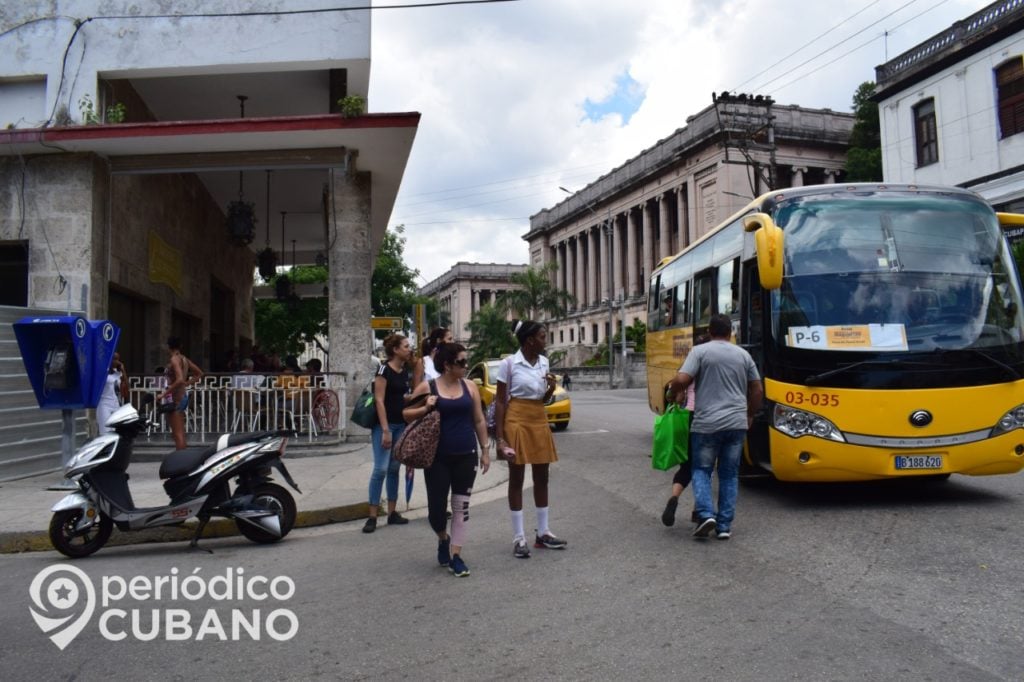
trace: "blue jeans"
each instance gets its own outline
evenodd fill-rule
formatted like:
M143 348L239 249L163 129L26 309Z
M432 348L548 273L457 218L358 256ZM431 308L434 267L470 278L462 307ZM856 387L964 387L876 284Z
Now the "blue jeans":
M710 433L692 433L693 442L692 463L692 485L696 511L700 519L715 518L719 531L728 531L734 518L738 484L738 474L746 430L727 430ZM712 500L711 478L716 462L719 482L718 511L716 516Z
M368 498L370 506L378 506L380 502L382 489L386 477L387 487L387 500L397 502L398 498L400 463L392 457L390 449L385 450L382 445L383 431L378 423L371 429L371 438L373 453L373 468L369 482L369 491ZM393 447L404 430L406 426L405 424L389 424Z

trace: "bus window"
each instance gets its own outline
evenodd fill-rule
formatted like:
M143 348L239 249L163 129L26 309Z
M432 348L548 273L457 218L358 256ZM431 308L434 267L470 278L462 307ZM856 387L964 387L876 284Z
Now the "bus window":
M672 327L675 323L675 288L660 291L660 302L661 328Z
M710 270L702 273L697 276L694 281L694 316L697 327L706 327L714 311L712 309L715 285L714 278L714 270Z
M660 275L651 281L649 292L648 318L647 325L649 330L657 330L661 328L661 318L659 304L659 293L661 276Z
M676 289L676 315L675 322L677 325L684 326L692 323L692 312L690 296L690 281L684 281Z
M723 314L734 316L738 314L739 272L739 258L722 264L718 270L717 312Z

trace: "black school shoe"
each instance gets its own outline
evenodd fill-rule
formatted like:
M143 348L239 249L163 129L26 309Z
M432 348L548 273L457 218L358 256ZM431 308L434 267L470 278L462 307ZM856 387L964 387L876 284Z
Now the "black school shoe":
M376 517L369 517L366 521L362 529L362 533L372 533L376 530L377 522Z
M396 511L390 513L387 518L388 525L403 525L409 523L408 519L404 518Z
M670 527L674 525L675 521L675 516L678 504L678 498L674 496L671 496L668 501L661 517L662 523L666 526Z

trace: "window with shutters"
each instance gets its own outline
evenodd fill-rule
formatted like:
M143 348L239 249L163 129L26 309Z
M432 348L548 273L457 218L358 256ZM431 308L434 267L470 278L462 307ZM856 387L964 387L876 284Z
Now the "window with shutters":
M915 106L913 110L915 126L915 139L917 158L917 167L921 167L938 162L938 143L934 99L928 99Z
M1006 138L1024 131L1024 61L1018 56L995 69L998 100L998 113L1001 138Z

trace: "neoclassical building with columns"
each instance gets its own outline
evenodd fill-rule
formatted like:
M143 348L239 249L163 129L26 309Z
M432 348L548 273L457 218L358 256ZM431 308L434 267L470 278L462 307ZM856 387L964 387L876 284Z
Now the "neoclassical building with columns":
M610 309L614 320L614 332L639 320L646 321L648 277L660 260L685 248L758 195L770 189L842 181L854 115L793 105L769 107L771 130L750 135L726 122L713 104L687 120L687 125L560 202L531 216L529 232L522 237L529 243L530 264L536 268L555 262L554 285L573 294L576 301L564 318L549 321L549 348L569 350L570 362L582 361L608 340ZM764 117L764 106L737 107L750 110L750 118Z
M460 261L446 272L419 289L418 294L438 299L440 310L446 312L450 321L449 327L456 342L466 344L471 340L467 327L474 313L484 305L493 304L507 291L517 287L510 282L510 275L525 272L527 265L518 264L471 263ZM428 321L428 327L433 328L435 321Z

